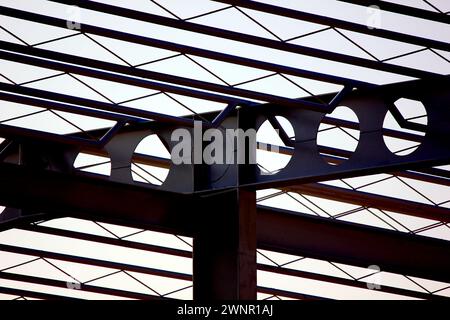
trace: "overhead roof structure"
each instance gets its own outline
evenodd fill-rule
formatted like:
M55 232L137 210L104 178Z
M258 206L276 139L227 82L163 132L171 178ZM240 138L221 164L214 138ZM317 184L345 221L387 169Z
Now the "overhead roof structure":
M333 0L320 1L230 0L143 0L126 2L109 0L3 0L0 10L0 299L214 299L450 299L450 7L448 1L433 0L399 1ZM224 163L174 163L172 133L181 128L194 135L201 123L200 135L210 129L257 130L256 143L232 150L232 161ZM255 155L257 164L236 162L242 154L248 159ZM194 161L196 145L192 140L192 156ZM201 155L207 143L200 144Z

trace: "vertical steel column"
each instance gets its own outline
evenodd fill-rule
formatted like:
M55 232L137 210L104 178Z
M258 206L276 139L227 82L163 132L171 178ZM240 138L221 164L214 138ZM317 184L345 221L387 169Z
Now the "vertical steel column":
M198 220L198 235L194 237L193 266L194 300L202 301L221 300L256 300L256 191L237 189L228 192L210 196L202 199L201 215Z

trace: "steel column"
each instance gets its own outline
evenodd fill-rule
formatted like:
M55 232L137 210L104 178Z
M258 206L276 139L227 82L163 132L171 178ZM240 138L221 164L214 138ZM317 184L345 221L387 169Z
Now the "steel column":
M239 190L229 192L211 196L204 199L198 222L198 233L194 238L193 265L194 299L202 301L209 300L256 300L256 195L255 191Z

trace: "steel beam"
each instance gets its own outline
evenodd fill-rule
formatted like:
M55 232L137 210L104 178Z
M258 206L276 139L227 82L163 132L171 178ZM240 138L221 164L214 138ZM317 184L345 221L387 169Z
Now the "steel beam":
M250 108L243 108L242 111L253 113L256 120L256 128L274 114L290 120L295 132L295 140L290 161L286 167L273 175L257 174L242 182L241 186L259 188L286 187L293 184L316 182L372 174L410 170L419 170L424 167L436 166L447 164L450 160L450 146L447 137L449 128L448 124L449 116L448 109L438 107L450 98L447 88L447 80L440 82L414 81L382 86L372 89L355 90L344 99L342 104L353 110L359 119L360 136L356 150L352 153L334 148L328 148L333 155L344 158L338 166L333 166L323 160L323 154L329 154L324 147L318 145L317 136L317 131L325 115L316 116L306 110L298 110L288 109L281 106L275 110L261 106L257 112ZM417 150L405 156L399 156L388 149L384 140L383 124L389 105L401 97L422 101L427 111L428 119L427 131Z
M138 242L101 236L80 232L73 231L38 225L27 225L22 224L17 227L17 229L40 233L50 235L66 237L73 239L89 241L98 243L118 246L126 248L148 251L180 257L188 258L192 258L192 252L189 251L159 246Z
M161 297L153 295L115 289L97 286L86 284L80 284L80 289L72 289L74 290L78 290L81 292L86 292L109 295L114 296L131 299L148 300L168 300L168 298ZM58 288L68 289L68 283L64 281L32 276L26 275L17 274L9 272L0 272L0 279L24 282ZM54 300L55 296L54 295L42 296L43 299ZM61 298L65 298L69 299L71 297L59 296L57 297ZM35 292L29 294L40 294L41 293ZM33 295L30 297L34 297Z
M34 47L29 47L4 41L0 41L2 49L31 55L44 57L50 59L65 61L69 63L81 64L86 66L90 65L94 67L115 72L159 80L182 84L181 81L189 86L192 86L199 82L188 79L171 75L147 70L140 68L121 65L99 60L76 56ZM201 49L196 49L200 52L194 51L200 56L207 56L210 58L214 58L239 65L251 67L263 70L291 75L338 84L343 84L349 87L357 87L362 88L376 86L363 81L353 80L336 76L309 71L301 69L273 63L251 59L238 56Z
M144 120L155 120L179 125L192 126L194 121L188 119L150 111L127 107L95 100L74 96L54 92L38 89L4 83L0 83L0 90L6 92L35 97L50 100L54 100L59 102L48 101L4 93L1 93L0 99L18 103L36 106L47 107L52 109L98 117L111 118L111 120L137 122ZM92 108L90 109L62 104L61 102ZM98 109L109 112L102 112L94 109Z
M74 298L58 295L32 291L28 290L12 288L2 287L0 287L0 293L5 294L12 295L20 297L27 297L45 300L76 300L76 298Z
M0 59L23 63L49 69L91 77L140 87L192 97L224 103L233 103L247 105L254 105L259 104L253 101L240 98L231 97L203 91L182 87L170 85L163 83L136 78L78 66L26 56L19 55L11 52L0 51ZM165 75L157 78L171 78L173 82L185 83L197 88L219 92L236 96L241 96L250 99L259 100L292 107L303 108L314 111L327 112L331 111L327 105L298 99L293 99L280 96L222 85L191 79L175 76ZM162 76L164 74L153 72ZM135 72L138 73L146 73L144 72ZM147 78L149 77L147 72Z
M425 168L420 170L419 172L426 174L432 175L433 176L440 177L448 179L450 179L450 171L448 170L441 169L432 167L433 168Z
M426 182L450 186L450 174L445 170L434 168L417 168L413 171L396 171L391 173L399 176ZM341 149L319 146L319 152L327 154L323 156L326 161L336 164L342 163L342 159L338 157L349 158L353 153ZM133 160L140 163L163 168L169 168L171 163L169 159L162 158L135 153ZM383 128L382 131L384 135L410 141L419 142L423 140L423 137L414 134L393 130ZM358 124L354 122L337 119L324 116L323 123L339 126L352 129L358 129ZM96 148L88 148L89 152L95 155L107 156L106 151ZM278 152L282 154L292 155L294 149L278 146ZM203 118L214 118L218 112L201 114ZM90 132L94 136L103 135L105 130L95 130ZM139 124L133 124L125 128L129 131L139 126ZM270 150L274 150L271 145L268 145ZM256 147L261 148L260 143Z
M200 205L196 196L188 196L141 187L126 185L93 178L72 176L60 173L34 170L16 165L0 164L0 204L19 208L24 207L37 212L51 212L59 216L69 216L158 230L195 237L198 217L205 218L204 214L199 213ZM366 267L373 264L379 265L382 270L446 282L450 282L450 243L446 241L375 228L299 214L277 209L258 206L257 213L257 243L260 248ZM222 226L211 222L210 228L219 232ZM210 219L214 219L214 214L209 211ZM217 209L217 204L209 208Z
M342 278L323 274L310 272L301 270L291 269L287 267L280 267L262 264L258 264L258 270L263 271L290 276L320 281L330 283L356 288L369 290L368 283L363 280L354 280L346 278ZM450 298L433 294L427 293L389 286L382 284L377 291L398 295L415 298L429 300L449 300Z
M194 238L193 259L194 299L199 301L222 300L256 300L256 191L241 190L218 194L203 198L201 209L197 212L198 230Z
M365 25L329 17L291 9L285 7L268 4L257 1L241 0L212 0L214 1L258 11L290 18L302 21L306 21L318 24L326 25L334 28L338 28L351 31L374 36L392 40L414 44L419 46L435 48L446 51L450 51L450 43L435 40L389 30L376 28L369 28Z
M0 83L0 90L10 92L42 98L86 106L91 108L109 111L104 113L100 112L96 116L110 117L113 120L125 120L138 121L144 119L151 119L181 125L192 126L192 121L182 117L177 117L154 112L116 105L95 100L62 94L39 89L32 88L13 85L5 83ZM0 97L3 100L38 106L38 100L43 106L54 109L82 114L90 116L95 116L97 111L88 109L77 108L57 103L27 98L23 98L19 96L2 93ZM422 142L423 136L406 132L384 128L382 128L383 134L390 137L416 142ZM333 118L326 115L323 119L323 123L350 129L359 130L359 124L356 122ZM206 113L200 114L204 117L208 117L212 114L216 114L216 111L211 113Z
M0 92L0 100L11 102L56 110L83 115L91 117L96 117L109 120L116 121L142 121L142 119L120 114L107 112L96 110L83 108L65 104L44 100L26 97L8 93ZM12 91L13 87L18 87L4 83L0 83L0 90Z
M337 187L324 184L314 183L312 184L294 185L282 189L284 190L306 195L343 202L366 207L374 208L382 210L386 210L438 221L450 222L450 209L442 207L386 196L376 194Z
M21 55L5 51L0 51L0 59L2 59L39 67L96 78L128 85L132 85L143 88L162 91L172 93L223 103L227 103L234 102L242 104L253 104L254 102L248 100L240 99L192 89L167 84L159 82L146 80L92 69L38 58L30 56ZM249 91L250 90L237 89L240 91L247 91L248 94L243 93L243 95L252 95L254 99L257 99L299 107L299 103L296 100L287 98ZM230 87L222 86L225 89Z
M48 132L25 128L9 125L0 124L0 135L5 138L14 139L28 138L29 139L41 140L60 144L67 145L73 145L83 147L89 147L93 148L101 146L101 142L95 140L63 135L56 134Z
M446 282L450 282L450 242L442 240L408 234L319 217L294 213L289 211L258 206L257 230L258 248L337 262L366 268L372 265L378 265L380 270L430 279Z
M331 300L321 297L295 292L278 289L265 287L258 287L258 292L274 296L278 296L285 297L298 300Z
M58 216L67 216L92 219L102 218L112 223L125 224L133 227L158 229L174 231L182 235L192 236L195 225L191 216L185 213L195 209L192 196L156 190L113 182L104 179L60 173L3 163L0 167L0 200L3 206L28 209L34 212L44 212Z
M445 23L450 25L450 17L448 14L436 12L434 11L421 9L416 7L403 5L391 2L386 1L374 0L337 0L339 1L349 3L356 5L367 6L377 6L381 10L419 18L424 19L431 21Z
M191 275L182 273L145 267L141 266L96 259L59 253L48 251L15 246L3 244L0 244L0 251L27 255L32 256L58 260L63 261L102 267L119 270L123 270L157 276L189 281L193 280L192 279Z

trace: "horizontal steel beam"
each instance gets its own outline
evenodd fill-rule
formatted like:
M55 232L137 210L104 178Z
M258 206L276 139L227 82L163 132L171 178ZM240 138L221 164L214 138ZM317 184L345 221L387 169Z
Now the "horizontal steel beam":
M397 176L441 185L446 186L450 186L450 177L448 172L442 169L430 168L424 168L413 171L401 171L391 172L389 173ZM136 153L135 152L133 159L134 162L163 168L169 168L171 163L170 159ZM106 152L97 148L87 148L85 151L90 154L102 156L107 156ZM329 155L324 155L324 159L329 162L337 164L341 163L342 159ZM292 154L292 149L279 147L279 153L284 154ZM262 148L258 143L258 149ZM320 147L319 150L323 150Z
M355 170L351 172L347 172L325 175L317 175L313 177L296 179L289 178L288 180L274 180L267 182L246 183L240 186L244 187L261 189L268 188L284 188L289 187L292 185L312 183L324 181L329 181L333 180L351 178L361 176L367 176L384 173L392 174L398 176L441 185L448 186L450 185L450 180L439 175L434 176L426 174L422 174L433 166L443 165L445 163L449 163L450 160L446 159L441 159L437 162L434 160L414 163L410 163L406 166L400 164L396 165L386 165L385 167L361 169ZM329 154L323 155L323 159L330 163L337 164L342 163L343 159ZM446 175L445 170L440 170L438 168L436 172L443 172L444 176ZM319 151L324 151L327 149L318 147ZM337 149L338 153L342 151L348 153L343 150ZM289 154L291 153L280 152L280 153Z
M371 290L368 286L369 280L367 283L363 280L354 280L346 278L342 278L318 273L314 273L306 271L287 268L288 267L281 267L262 264L258 264L258 270L296 277L325 282L361 289ZM449 300L450 298L427 293L389 286L382 284L377 291L409 297L430 300Z
M2 49L32 55L39 56L51 59L64 61L71 63L84 65L120 73L126 74L163 81L177 83L182 85L193 86L198 84L202 84L202 81L197 81L181 77L152 71L140 68L121 65L109 62L71 55L39 48L25 46L4 41L0 41ZM203 49L200 53L211 58L211 56L221 60L239 65L246 66L268 71L277 72L290 75L333 83L346 85L350 87L368 88L376 86L375 85L365 82L324 74L314 72L278 64L245 58L223 53L217 53Z
M91 117L96 117L109 120L116 121L142 121L142 119L120 114L114 113L105 112L96 110L83 108L70 105L44 100L21 96L2 92L0 92L0 100L33 106L50 109L83 115ZM11 91L15 85L11 85L4 83L0 83L0 90ZM3 119L2 122L6 122Z
M72 298L64 296L54 294L50 294L46 293L14 288L0 287L0 293L5 294L21 297L27 297L45 300L74 300L77 298Z
M414 235L367 226L297 213L279 209L258 206L257 229L258 247L263 249L281 252L300 256L304 256L357 266L366 268L372 265L378 265L381 271L390 272L446 282L450 282L450 242L442 240Z
M15 126L9 125L0 124L0 136L4 138L14 139L21 138L30 138L38 140L42 140L51 142L64 144L69 145L74 145L82 147L88 147L95 148L101 146L101 142L90 139L86 139L77 137L62 135L37 130L24 128Z
M130 67L120 65L87 58L30 47L23 46L6 42L0 41L0 49L6 49L12 52L18 52L27 54L34 57L54 59L56 61L71 64L77 64L81 68L76 68L67 65L22 57L12 54L0 52L0 58L26 63L61 71L76 73L106 80L117 81L122 78L122 83L133 84L139 86L143 86L142 82L133 82L128 78L118 76L117 80L112 79L110 74L96 72L82 67L90 67L102 70L110 71L137 77L172 83L179 85L192 87L197 89L206 90L242 97L266 101L281 104L287 104L292 106L301 107L312 110L325 111L331 111L322 104L303 100L295 100L273 95L198 80ZM146 87L153 89L182 94L211 100L219 102L224 102L236 104L253 104L253 102L244 100L240 98L234 98L195 90L189 91L184 88L169 86L159 83L147 82ZM41 61L42 65L38 63Z
M386 171L385 173L393 174L398 176L417 180L441 185L450 186L450 175L448 171L431 167L432 168L416 168L411 171ZM318 146L318 150L322 153L325 161L335 164L339 164L343 162L343 158L347 159L353 154L350 152L342 149L320 146ZM278 153L288 155L293 155L293 149L281 146L278 146ZM268 149L274 149L271 144L266 144L264 147L268 147ZM154 165L158 166L156 161L159 159L154 159ZM264 148L258 143L258 149ZM141 157L144 162L146 157ZM151 162L153 160L147 159ZM159 162L161 166L163 164Z
M391 173L399 176L426 182L450 186L450 174L445 170L434 168L420 168L413 171L397 171ZM319 152L327 154L323 156L326 161L337 164L343 162L340 157L349 158L352 154L351 152L335 148L319 146ZM140 163L163 168L169 168L171 160L162 158L135 153L133 161ZM383 128L383 133L387 136L394 137L411 141L420 142L424 137L413 134ZM354 129L358 129L358 124L354 122L324 116L323 123ZM292 155L294 149L278 146L278 152L282 154ZM106 156L106 152L99 149L90 148L89 153ZM218 112L203 113L202 117L207 119L215 116ZM126 127L127 130L133 130L138 128L139 124L134 124ZM103 131L96 130L91 132L95 136L103 134ZM273 148L269 145L269 149L274 153ZM257 144L258 149L262 147L260 144Z
M142 119L150 119L182 125L192 125L192 120L181 117L177 117L159 113L122 106L85 98L47 91L33 88L25 87L4 83L0 83L0 90L10 92L42 98L86 106L92 108L108 111L112 113L100 113L96 116L112 117L111 120L127 120L138 121ZM23 98L6 94L1 94L0 99L15 102L38 106L37 103L42 103L44 107L91 116L95 116L97 111L81 108L63 105L55 102L50 102L39 100L32 100L29 98ZM424 139L420 135L384 128L383 133L387 136L416 142L420 142ZM359 130L359 124L356 122L324 116L323 123L336 126L357 130ZM208 114L202 114L203 117Z
M233 102L241 104L254 104L254 102L216 94L167 84L148 80L111 73L59 62L29 56L21 55L6 51L0 51L0 59L31 65L43 68L81 75L138 87L166 92L172 93L223 103L228 103ZM266 100L262 98L268 98L268 101L289 105L298 107L300 105L295 100L271 95L259 94L255 92L255 96L257 96L262 100Z
M450 171L433 167L429 168L425 168L420 170L420 172L434 176L441 177L448 179L450 179Z
M0 125L0 133L5 137L13 139L19 137L23 139L33 139L49 141L72 145L76 145L84 147L86 152L95 155L108 156L107 152L98 148L104 144L103 137L100 141L88 140L80 138L76 135L70 136L65 136L12 126ZM431 168L415 168L414 171L394 171L390 173L398 176L417 180L446 186L450 186L450 180L446 171L441 169ZM339 157L348 158L352 154L347 151L333 148L323 147L319 147L319 151L326 154L323 158L329 162L338 164L343 161ZM134 162L165 168L170 167L170 160L168 159L149 156L136 153L133 159ZM30 93L42 97L57 97L60 95L36 89L17 87L13 86L18 93ZM288 148L280 147L279 152L283 154L292 154L292 149ZM71 101L70 96L64 96L62 100Z
M103 260L89 258L65 254L42 250L9 245L4 244L0 244L0 251L15 253L38 257L53 259L63 261L102 267L112 269L123 270L157 276L170 278L188 281L192 281L192 276L188 274L157 269L134 265Z
M102 217L112 223L124 224L140 228L147 228L175 231L188 236L194 233L194 225L191 218L188 214L183 214L194 207L192 196L108 181L107 179L59 173L3 163L0 166L0 202L5 206L39 211L58 216L68 216L84 218L91 220Z
M113 245L122 247L159 253L187 258L192 258L192 252L190 251L183 250L159 246L138 242L101 236L97 235L56 228L29 224L31 225L21 225L16 228L18 229L50 235L66 237L73 239L90 241L105 244Z
M389 171L385 172L402 177L409 178L421 181L450 186L450 174L448 171L431 167L422 167L420 168L415 168L409 171ZM323 158L327 161L334 164L338 164L342 163L342 158L347 159L351 157L352 153L346 150L335 148L322 146L318 146L319 151L323 154ZM292 154L292 149L280 147L280 152L284 154Z
M319 15L264 3L258 1L240 0L212 0L214 1L240 7L290 18L302 21L306 21L360 33L383 38L398 41L409 43L421 46L434 48L446 51L450 51L450 43L435 40L389 30L376 28L368 28L367 25L359 24L326 16Z
M450 16L444 13L435 12L435 11L421 9L416 7L403 5L391 2L386 1L372 0L337 0L339 1L349 3L356 5L367 6L376 6L380 8L380 10L387 11L400 14L419 18L442 23L450 24Z
M80 284L79 289L72 289L74 290L78 290L81 292L88 292L107 295L120 297L124 298L144 300L164 300L168 298L166 298L153 295L146 294L103 287L86 284ZM68 283L64 281L46 278L32 276L12 273L10 272L0 272L0 279L16 281L41 285L58 288L68 288ZM54 300L55 298L52 294L47 296L43 296L43 299ZM67 298L62 296L58 296L61 298ZM68 299L71 297L67 297Z
M122 120L127 120L137 122L142 119L149 120L155 120L178 125L193 126L193 120L185 118L172 116L161 113L154 112L133 108L118 105L90 99L38 89L4 83L0 83L0 90L34 97L72 104L111 112L112 116L123 118ZM25 104L44 107L76 113L89 115L93 116L92 112L97 112L99 111L64 105L60 103L48 101L43 101L24 97L2 94L0 97L4 100Z
M337 187L324 184L312 183L313 184L294 185L282 189L284 190L317 197L332 200L348 203L361 206L396 212L428 219L447 222L450 222L450 209L403 199L395 198L376 194Z
M444 78L445 76L427 71L376 61L308 47L270 39L222 29L210 27L185 21L166 18L167 20L166 25L177 28L206 34L222 38L239 41L274 49L345 63L387 72L400 74L418 78L439 80ZM223 56L218 56L216 52L207 52L201 49L136 35L108 29L85 24L81 25L83 32L154 47L205 57L207 58L225 61ZM66 20L1 6L0 7L0 14L63 28L67 28L67 22ZM81 7L88 5L92 1L62 1L60 3L75 4ZM119 10L123 10L123 8L112 7L114 15ZM161 20L153 23L163 24ZM151 22L148 18L144 21ZM154 16L161 18L161 16Z
M198 197L172 193L141 187L121 184L93 178L72 176L55 172L41 171L9 164L0 164L0 204L13 207L24 208L38 212L48 212L60 216L69 216L109 222L187 235L195 237L198 216L194 214L200 204ZM442 281L450 282L450 242L392 231L294 213L287 211L259 206L257 216L257 231L258 247L265 249L366 267L375 264L380 266L381 270Z
M258 287L257 288L258 293L268 294L269 295L276 296L285 297L298 300L331 300L322 297L306 294L295 292L278 289L275 288L261 287L262 286Z
M408 178L420 181L422 181L442 185L446 186L450 186L450 178L446 178L447 173L443 170L438 169L435 171L433 171L435 175L431 175L427 172L429 168L423 168L412 171L403 171L393 172L391 173L400 177Z

